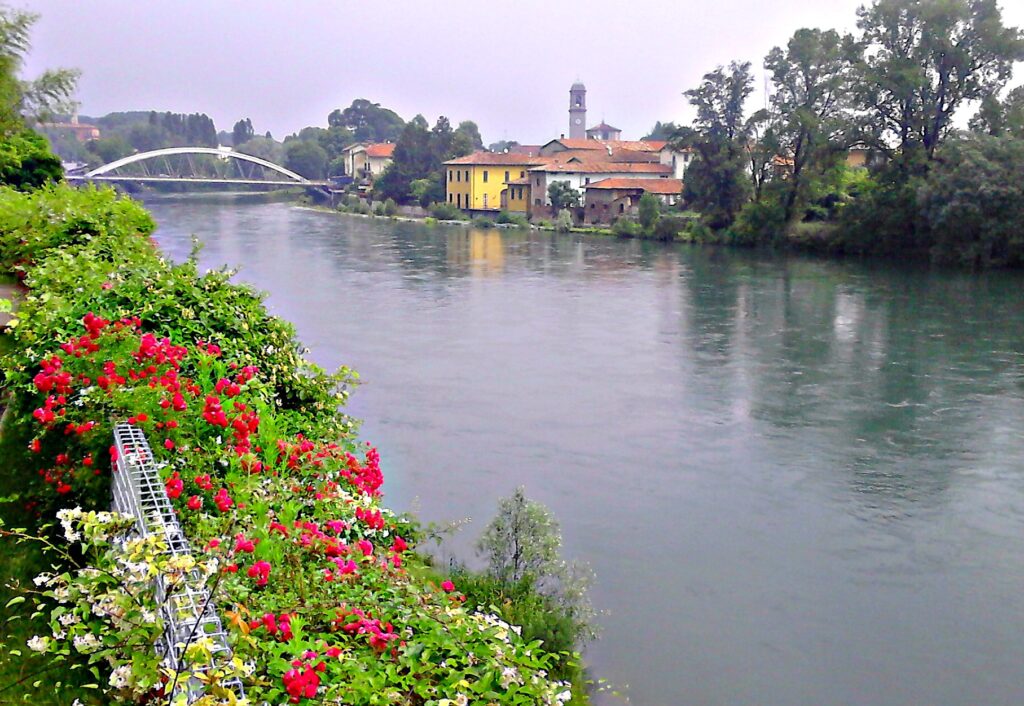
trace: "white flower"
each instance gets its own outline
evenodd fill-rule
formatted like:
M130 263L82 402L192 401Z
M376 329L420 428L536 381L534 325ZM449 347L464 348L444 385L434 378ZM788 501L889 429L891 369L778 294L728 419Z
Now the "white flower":
M38 587L45 585L49 585L55 577L53 574L46 573L42 573L37 576L33 579L33 583Z
M131 675L131 665L122 665L113 670L109 679L110 686L116 689L123 689L129 685L129 678Z
M522 680L517 670L513 667L505 667L503 670L499 681L503 688L508 688L512 683L521 684Z
M561 704L568 702L572 698L571 690L567 689L555 695L556 700Z
M76 624L80 621L79 617L74 613L66 613L57 618L61 625L67 627Z
M87 633L83 635L78 635L73 638L73 644L76 650L81 653L86 654L93 651L99 647L100 643L96 636L91 633Z
M453 701L454 706L468 706L468 698L465 694L459 693Z
M50 638L43 636L33 636L27 643L28 648L36 652L45 652L49 646Z

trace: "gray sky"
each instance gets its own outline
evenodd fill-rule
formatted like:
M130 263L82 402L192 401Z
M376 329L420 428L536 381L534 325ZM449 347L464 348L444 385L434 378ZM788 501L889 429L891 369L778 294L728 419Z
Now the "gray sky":
M325 125L328 112L363 97L396 110L405 120L420 112L432 123L442 113L454 123L469 118L478 123L486 143L505 138L536 144L568 131L568 87L578 77L587 85L588 123L604 120L623 129L626 140L640 138L657 120L688 120L689 114L682 91L696 85L704 72L733 59L750 60L758 70L769 48L783 44L800 26L853 30L858 0L589 0L581 3L562 0L437 0L433 2L321 0L88 0L9 0L11 4L41 13L26 71L30 76L47 67L79 67L83 72L78 95L84 115L100 115L115 110L150 109L208 113L220 129L230 130L237 118L250 117L258 133L269 129L278 139L307 125ZM1024 2L1003 0L1004 18L1010 24L1024 27ZM759 92L749 103L753 109L764 100Z

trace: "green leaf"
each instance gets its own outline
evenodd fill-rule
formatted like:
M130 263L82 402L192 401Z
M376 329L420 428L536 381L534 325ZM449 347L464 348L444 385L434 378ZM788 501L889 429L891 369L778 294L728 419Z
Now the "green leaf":
M15 605L25 602L27 599L23 596L16 596L8 601L5 606L5 608L9 608Z

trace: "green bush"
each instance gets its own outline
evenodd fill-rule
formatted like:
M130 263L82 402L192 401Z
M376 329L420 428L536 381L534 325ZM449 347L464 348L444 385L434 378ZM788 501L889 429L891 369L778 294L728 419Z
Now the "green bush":
M383 215L390 217L397 215L398 211L399 211L398 206L394 199L389 198L384 201L383 206Z
M464 220L466 217L464 213L453 205L445 202L436 202L430 208L430 215L438 220Z
M618 237L627 238L636 238L643 234L643 227L636 221L627 217L623 217L615 221L612 228L613 233Z
M482 216L477 216L472 219L472 225L477 228L481 228L483 229L490 228L494 228L495 222L489 218Z
M671 241L676 239L678 235L686 229L689 223L688 219L678 216L661 215L656 221L653 233L655 239L663 241Z
M781 242L785 233L785 217L783 205L774 200L766 200L762 202L749 202L741 210L729 231L729 236L733 244L744 246L751 246Z
M555 224L555 230L558 232L569 232L572 230L574 223L571 212L567 209L563 209L559 211Z

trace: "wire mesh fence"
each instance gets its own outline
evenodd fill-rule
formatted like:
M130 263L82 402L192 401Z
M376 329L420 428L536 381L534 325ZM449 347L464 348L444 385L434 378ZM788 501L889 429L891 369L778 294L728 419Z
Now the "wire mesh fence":
M192 551L176 516L145 435L133 425L121 423L114 428L114 445L117 451L117 458L113 470L113 511L135 517L134 533L139 537L159 536L166 544L166 554L189 556ZM185 669L183 658L188 647L202 638L212 656L206 665L191 664L188 671L200 674L212 672L232 657L223 626L213 607L203 572L192 568L182 579L170 580L166 575L158 574L154 581L156 598L164 625L163 635L157 647L166 665L177 672ZM173 698L183 691L189 704L204 696L203 680L194 676L175 683ZM235 678L221 682L222 686L233 691L239 699L245 698L241 681Z

